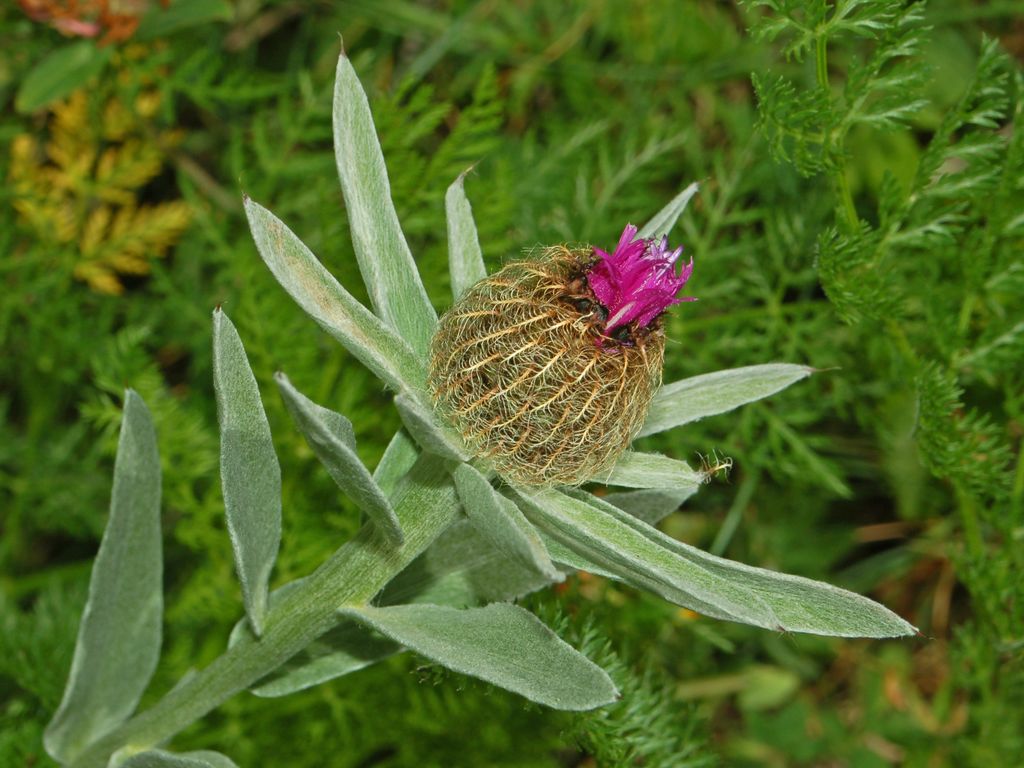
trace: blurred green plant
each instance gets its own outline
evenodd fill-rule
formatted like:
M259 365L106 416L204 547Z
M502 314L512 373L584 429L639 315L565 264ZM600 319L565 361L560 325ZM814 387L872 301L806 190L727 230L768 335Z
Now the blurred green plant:
M978 622L959 639L973 645L970 634L981 633L996 656L1018 643L1024 628L1020 583L1008 574L1024 565L1016 542L1023 525L1020 451L1011 447L1022 406L1021 392L1011 384L1012 370L1024 356L1024 318L1013 284L1023 265L1024 138L1021 129L1024 82L1019 66L991 38L982 42L972 78L931 131L906 181L888 172L882 176L873 206L853 199L847 168L851 133L856 130L891 131L904 129L927 107L925 72L917 61L928 40L923 5L894 2L841 2L834 3L756 2L772 11L754 25L756 36L784 40L783 53L798 62L814 54L815 82L802 86L784 76L755 76L762 128L776 157L805 175L824 174L833 182L836 221L818 234L816 265L822 285L838 314L855 328L892 377L903 383L915 417L907 424L923 464L946 483L959 518L963 552L954 551L963 583L971 591ZM1019 748L1020 718L995 724L988 706L970 710L970 725L979 735L958 749L959 759L978 765ZM994 689L1020 697L1020 658L1009 677L974 677L970 684L988 702ZM829 65L829 53L854 36L871 43L847 62L839 87ZM871 421L882 437L895 437L878 416ZM995 660L981 666L994 674Z
M55 657L70 661L75 615L103 522L122 388L130 382L152 407L163 450L167 576L166 650L152 689L165 691L189 666L206 664L222 650L234 613L232 565L216 482L216 413L210 390L209 308L223 302L238 326L260 383L282 367L318 401L354 416L360 458L372 467L386 448L377 433L399 425L371 376L311 329L253 259L235 189L270 200L347 286L359 284L331 171L329 96L336 56L328 29L342 29L369 94L389 159L403 143L408 100L393 97L399 83L432 86L433 102L450 105L436 127L408 145L407 157L423 165L458 122L487 68L494 70L500 121L466 181L490 268L524 244L614 240L616 224L648 213L692 178L707 180L679 238L696 257L698 305L669 325L668 380L779 357L837 368L732 416L707 418L673 434L643 438L642 447L682 456L710 447L735 459L730 486L710 485L660 526L675 536L736 558L833 581L881 599L918 624L932 641L896 647L813 641L700 620L598 577L570 581L561 600L574 617L593 617L629 666L650 666L673 702L668 734L713 731L712 747L729 765L806 762L1009 765L1022 750L1013 713L1024 709L1018 640L975 616L974 572L991 581L995 620L1017 618L1012 544L1019 539L1020 493L1005 503L976 505L987 560L966 562L955 493L922 465L915 430L914 376L871 320L844 325L821 289L814 255L820 233L843 226L829 173L807 177L768 158L748 77L785 75L799 92L818 89L814 57L786 61L783 44L748 36L744 29L766 14L714 3L502 4L456 0L434 4L346 2L335 5L245 3L180 35L168 26L132 68L161 91L160 125L184 131L169 168L154 184L158 199L188 199L194 221L170 254L115 301L81 289L53 270L0 193L0 247L22 255L1 264L0 329L6 359L0 370L0 588L9 599L0 611L22 623L5 637L4 659L25 659L43 633L44 595L57 590L62 619L51 627ZM175 742L186 750L215 745L246 763L320 764L287 749L289 740L322 743L342 765L562 765L579 760L566 717L542 714L485 685L429 685L406 656L284 699L237 698ZM1017 4L932 0L925 9L923 42L904 68L926 73L911 101L928 100L902 130L850 129L845 140L845 169L858 217L874 226L885 171L910 190L924 146L970 84L985 31L1020 61ZM266 402L290 506L277 571L281 583L304 574L355 529L354 510L292 429L280 401ZM428 290L439 308L446 300L443 190L463 164L434 178L390 160L390 179ZM68 42L8 4L0 8L0 100L0 144L40 126L12 106L28 75ZM27 685L32 674L0 662L0 762L49 764L38 739L60 692L57 674L42 700ZM1014 394L1010 355L999 374L955 375L964 406L1004 426L1019 457L1020 400ZM764 710L741 704L738 685L765 664L799 680L799 690ZM874 56L872 37L833 38L826 53L832 95L842 97L847 71ZM917 256L899 274L909 307L921 312L954 281L937 280ZM1019 292L1012 267L992 284L1011 298ZM989 314L970 310L975 339L986 335ZM438 191L414 209L404 205L422 185ZM938 336L917 319L910 327L912 341ZM363 710L405 712L387 723ZM124 103L131 103L132 85L118 81ZM386 424L368 431L370 412ZM962 243L980 219L972 212ZM88 66L63 69L84 78ZM1022 485L1019 458L1012 488Z

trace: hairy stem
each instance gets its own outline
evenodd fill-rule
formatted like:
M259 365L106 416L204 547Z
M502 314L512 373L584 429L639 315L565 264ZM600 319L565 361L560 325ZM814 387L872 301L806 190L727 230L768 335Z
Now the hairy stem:
M859 219L857 215L849 185L846 169L845 157L841 147L836 148L832 147L833 139L830 132L826 132L823 149L825 155L834 154L835 163L832 172L832 180L835 187L844 226L850 232L856 231L859 226ZM823 89L831 101L831 91L828 76L827 35L824 31L820 31L816 40L816 74L819 87Z
M72 764L73 768L104 768L112 754L127 747L126 753L140 752L162 743L240 691L267 675L337 623L336 611L340 606L366 605L380 589L432 543L459 515L455 491L441 459L425 455L417 461L393 494L394 506L406 536L402 547L391 546L371 523L365 527L276 605L270 609L261 640L248 635L204 669L178 685L150 709L138 715L91 745Z

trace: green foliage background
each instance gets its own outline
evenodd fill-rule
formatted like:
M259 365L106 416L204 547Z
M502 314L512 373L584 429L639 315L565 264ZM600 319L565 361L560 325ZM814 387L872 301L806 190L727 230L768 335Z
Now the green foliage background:
M121 392L132 385L155 411L163 463L167 599L165 651L150 697L219 654L241 609L216 475L218 443L210 364L210 311L223 303L238 326L263 392L284 475L285 529L275 583L304 575L356 529L358 518L289 423L270 381L280 368L308 395L351 416L364 460L373 466L399 421L378 383L300 313L259 263L242 215L241 191L274 209L354 293L360 290L331 149L330 102L339 31L370 96L400 216L435 305L448 304L443 190L463 170L490 267L536 244L570 241L612 245L625 221L640 222L694 178L705 186L675 234L697 261L692 291L701 301L672 310L665 379L774 360L806 363L827 371L769 400L648 441L652 447L686 459L733 457L735 468L662 524L673 535L735 559L830 581L875 596L923 629L920 640L860 642L774 634L697 617L624 587L583 576L533 601L542 616L612 672L626 696L620 705L588 715L555 714L405 656L284 700L239 697L175 740L175 746L224 750L243 766L888 765L1011 766L1024 752L1024 469L1019 452L1024 423L1024 155L1021 3L941 0L911 6L887 0L725 3L656 0L498 3L488 0L209 3L213 13L188 15L203 3L173 0L170 11L151 10L135 38L88 53L99 63L61 72L54 92L28 89L44 58L74 43L6 3L0 11L0 177L0 339L0 765L48 765L39 737L61 694L93 554L105 522ZM97 110L111 98L131 106L144 90L160 94L149 134L180 130L180 141L163 147L163 170L133 190L140 205L185 199L192 223L148 274L123 277L123 295L102 295L74 278L78 248L44 241L20 211L13 150L19 135L45 136L54 121L50 106L84 85Z

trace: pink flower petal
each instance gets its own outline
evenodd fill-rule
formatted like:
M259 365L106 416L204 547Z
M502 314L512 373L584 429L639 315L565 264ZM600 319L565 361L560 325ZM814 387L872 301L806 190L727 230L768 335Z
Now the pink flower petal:
M694 298L676 296L691 276L693 268L693 258L676 275L674 265L683 252L682 246L670 251L667 236L660 239L635 239L638 231L635 226L629 224L625 227L613 254L594 247L594 252L598 259L588 272L588 282L597 299L609 311L604 331L608 334L620 327L634 323L639 327L645 327L670 306Z

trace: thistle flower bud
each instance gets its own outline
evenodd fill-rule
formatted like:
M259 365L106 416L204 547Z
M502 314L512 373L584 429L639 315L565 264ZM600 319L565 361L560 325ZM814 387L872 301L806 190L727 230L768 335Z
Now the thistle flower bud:
M612 255L597 248L548 247L529 259L512 263L474 285L441 319L431 345L429 382L436 409L455 426L472 449L491 460L496 470L508 479L526 485L579 484L610 468L641 428L654 393L660 385L665 341L660 317L667 307L691 297L675 297L692 273L692 261L677 275L673 267L683 248L669 252L667 239L636 239L637 227L628 225Z

